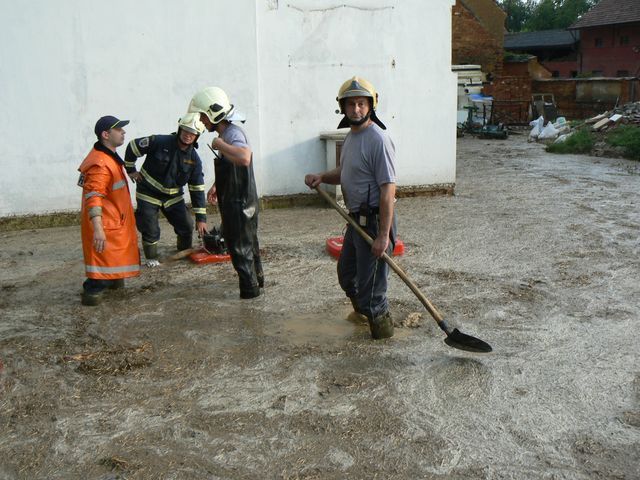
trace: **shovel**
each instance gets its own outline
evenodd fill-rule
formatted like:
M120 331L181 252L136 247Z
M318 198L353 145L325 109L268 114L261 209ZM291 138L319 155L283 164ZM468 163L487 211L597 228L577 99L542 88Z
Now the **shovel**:
M480 353L487 353L492 351L492 347L485 342L479 339L461 332L456 328L453 329L448 325L434 305L430 302L414 283L386 253L383 253L382 258L406 284L421 302L439 326L448 335L443 341L451 347L471 352ZM357 233L371 245L373 244L373 239L359 226L357 222L344 211L325 191L318 187L315 187L316 191L355 229Z

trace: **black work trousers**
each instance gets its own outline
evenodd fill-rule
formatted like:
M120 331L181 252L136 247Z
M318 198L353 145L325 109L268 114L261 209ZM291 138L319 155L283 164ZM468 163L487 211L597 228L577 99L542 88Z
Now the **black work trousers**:
M137 198L137 208L135 214L137 227L142 237L143 244L155 244L160 238L160 228L158 218L159 211L161 211L170 224L172 225L177 236L183 239L185 243L192 239L194 225L191 216L188 211L184 200L165 208Z
M258 213L255 207L243 208L240 202L219 205L220 209L223 236L234 267L239 277L239 286L241 295L248 295L259 292L259 288L264 285L264 280L257 235L258 225Z

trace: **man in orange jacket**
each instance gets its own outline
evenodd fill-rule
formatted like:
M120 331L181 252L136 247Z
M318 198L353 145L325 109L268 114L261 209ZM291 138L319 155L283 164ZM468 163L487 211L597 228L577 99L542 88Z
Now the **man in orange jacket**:
M78 183L83 189L81 217L81 228L85 270L87 278L83 284L82 305L99 305L105 289L115 289L124 287L124 278L140 275L140 256L138 248L136 225L124 163L116 151L117 147L123 145L126 131L122 128L130 122L111 116L104 116L97 121L94 131L98 140L79 168L80 176Z

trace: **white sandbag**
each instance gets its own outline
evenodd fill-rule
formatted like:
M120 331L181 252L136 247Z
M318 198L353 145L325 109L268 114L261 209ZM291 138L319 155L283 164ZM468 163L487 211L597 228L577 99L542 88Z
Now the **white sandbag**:
M549 122L541 131L538 137L538 139L554 139L558 137L558 130L554 127L553 123Z
M544 119L541 115L539 118L535 120L530 122L530 126L534 127L533 128L530 133L529 135L529 139L537 139L539 135L542 130L544 123Z
M576 131L572 132L558 136L558 138L554 140L553 144L554 143L561 143L565 142L570 136L572 136L575 132Z

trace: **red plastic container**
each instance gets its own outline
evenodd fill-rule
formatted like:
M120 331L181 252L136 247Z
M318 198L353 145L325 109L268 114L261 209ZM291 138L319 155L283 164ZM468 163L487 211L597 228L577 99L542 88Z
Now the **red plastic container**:
M202 249L190 254L189 257L191 261L197 264L219 263L223 262L230 261L231 258L229 254L212 254L203 249Z
M335 258L339 258L343 243L344 237L340 236L338 237L331 237L326 240L326 249L329 254ZM401 239L396 239L395 247L392 253L393 256L399 256L404 254L405 250L404 244Z

